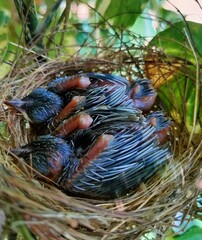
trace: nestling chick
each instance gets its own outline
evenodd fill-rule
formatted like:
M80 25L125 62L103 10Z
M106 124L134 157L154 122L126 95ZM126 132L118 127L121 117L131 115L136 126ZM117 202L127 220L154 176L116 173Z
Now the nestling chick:
M157 128L149 123L134 110L117 108L119 109L110 109L107 116L107 110L100 110L100 120L89 129L80 130L74 133L72 137L65 142L61 137L65 138L65 126L63 126L64 132L60 137L47 135L39 138L27 145L13 150L13 153L24 158L26 162L33 166L40 174L44 175L54 181L64 190L80 196L107 199L120 197L127 193L152 176L161 166L167 162L171 154L168 148L160 145L156 134ZM161 116L157 122L161 127Z
M32 123L37 124L41 124L55 116L63 107L64 103L60 96L47 90L43 88L38 88L34 90L31 93L25 97L21 99L9 100L5 100L4 102L5 104L14 108L23 114L26 119Z

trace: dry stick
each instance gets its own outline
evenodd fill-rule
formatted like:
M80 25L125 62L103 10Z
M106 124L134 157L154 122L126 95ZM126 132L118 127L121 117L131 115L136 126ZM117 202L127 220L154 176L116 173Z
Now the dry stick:
M110 230L110 233L112 233L118 229L119 227L123 226L126 222L127 221L122 221L119 223L114 227ZM108 235L107 233L106 235L105 235L100 239L103 240L107 239Z
M189 139L188 146L190 146L192 138L193 138L194 131L196 126L197 118L197 111L199 99L199 82L200 72L199 63L195 49L193 45L193 43L186 29L184 28L185 35L187 39L193 53L194 57L196 61L196 90L195 97L194 112L193 121L193 125L190 135Z
M37 56L37 53L33 50L29 49L26 47L20 45L13 42L10 42L11 45L15 46L24 50L30 53L36 54ZM43 57L48 60L52 60L52 59L44 55L40 55Z

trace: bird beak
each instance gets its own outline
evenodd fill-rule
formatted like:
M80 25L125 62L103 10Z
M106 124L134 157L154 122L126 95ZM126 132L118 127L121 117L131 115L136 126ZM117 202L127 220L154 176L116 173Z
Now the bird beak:
M10 152L18 157L22 157L27 153L31 152L30 148L25 146L26 147L21 147L15 148L10 150Z
M25 111L23 109L23 105L26 103L22 100L20 99L16 99L14 100L6 100L2 103L6 104L6 105L11 107L21 112Z
M21 157L23 155L24 151L22 148L14 148L16 149L11 149L10 152L15 155L19 157Z

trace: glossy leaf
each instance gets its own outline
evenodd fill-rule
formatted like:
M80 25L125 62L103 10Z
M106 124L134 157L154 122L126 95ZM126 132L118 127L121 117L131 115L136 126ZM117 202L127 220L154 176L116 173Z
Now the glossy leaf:
M132 26L136 20L142 13L146 6L149 1L147 0L143 0L137 1L131 0L123 1L111 0L105 12L104 13L104 18L108 21L112 22L114 24L113 25L125 28ZM106 5L105 1L98 1L97 6L97 8L103 8L105 7L101 4Z
M173 23L173 24L182 20L182 18L179 14L172 11L167 10L163 8L159 8L159 12L158 16L160 16L163 22L166 20L166 22Z
M196 92L195 83L190 79L185 76L181 73L177 73L173 78L173 79L168 82L168 84L164 84L159 88L158 93L162 103L163 103L165 111L169 112L172 117L176 122L180 123L184 123L188 131L191 132L191 131L193 127L193 123L195 107L195 98ZM199 133L201 130L200 122L201 120L201 112L200 114L199 105L201 108L200 97L199 100L198 105L196 109L198 114L197 117L197 122L195 128L195 133ZM175 101L172 100L175 99Z
M0 9L0 26L4 25L8 23L10 19L9 12L5 9Z
M193 46L200 56L202 56L202 46L200 42L200 37L198 37L202 35L202 25L197 23L191 22L179 22L175 24L174 24L167 29L161 32L154 38L150 41L149 46L155 46L163 50L165 54L175 57L190 61L194 63L196 62L192 51L186 35L185 36L185 31L186 31L192 42L193 40Z
M202 228L201 228L197 226L192 226L194 227L189 228L186 232L180 235L178 235L171 237L167 237L166 240L201 240L202 238Z
M199 96L198 102L198 106L195 106L196 87L195 86L196 71L195 69L196 61L192 47L198 55L199 62L202 54L202 47L199 36L202 35L202 25L197 23L189 22L178 22L170 27L164 31L160 32L154 39L150 41L149 46L150 47L154 46L163 51L168 59L174 59L178 65L173 65L172 61L163 63L163 60L160 70L158 68L158 82L161 84L168 82L168 84L166 84L160 88L160 97L166 108L170 113L175 120L179 122L183 121L186 125L187 128L190 133L193 127L194 114L198 113L197 114L197 121L194 133L200 133L200 121L201 116L200 115L201 101ZM150 69L146 72L149 78L154 73ZM186 75L185 77L182 68L186 69ZM176 101L169 101L172 99L176 99ZM165 79L165 73L168 75Z

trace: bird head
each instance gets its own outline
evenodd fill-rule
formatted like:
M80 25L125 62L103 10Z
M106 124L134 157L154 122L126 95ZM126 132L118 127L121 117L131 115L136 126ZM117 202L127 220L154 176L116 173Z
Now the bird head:
M71 149L69 145L61 138L55 137L48 135L44 135L46 136L41 136L29 144L11 150L12 153L19 157L22 157L26 163L32 167L38 173L36 177L40 177L42 175L52 180L52 181L56 181L60 176L64 168L68 166L71 153Z
M148 124L154 126L155 128L155 134L159 142L160 143L164 143L166 141L169 130L170 124L171 126L171 121L166 117L162 111L155 111L150 113L146 116L146 120Z
M8 100L4 101L5 104L14 108L18 111L22 113L29 122L36 124L40 124L47 121L58 113L61 109L63 105L63 103L62 99L58 95L47 90L42 88L38 88L34 90L30 93L30 94L25 97L21 99Z
M138 79L134 81L134 82L131 86L130 95L132 96L130 96L134 103L135 107L143 111L144 112L148 112L152 107L155 101L157 94L153 87L151 86L151 82L147 79Z

